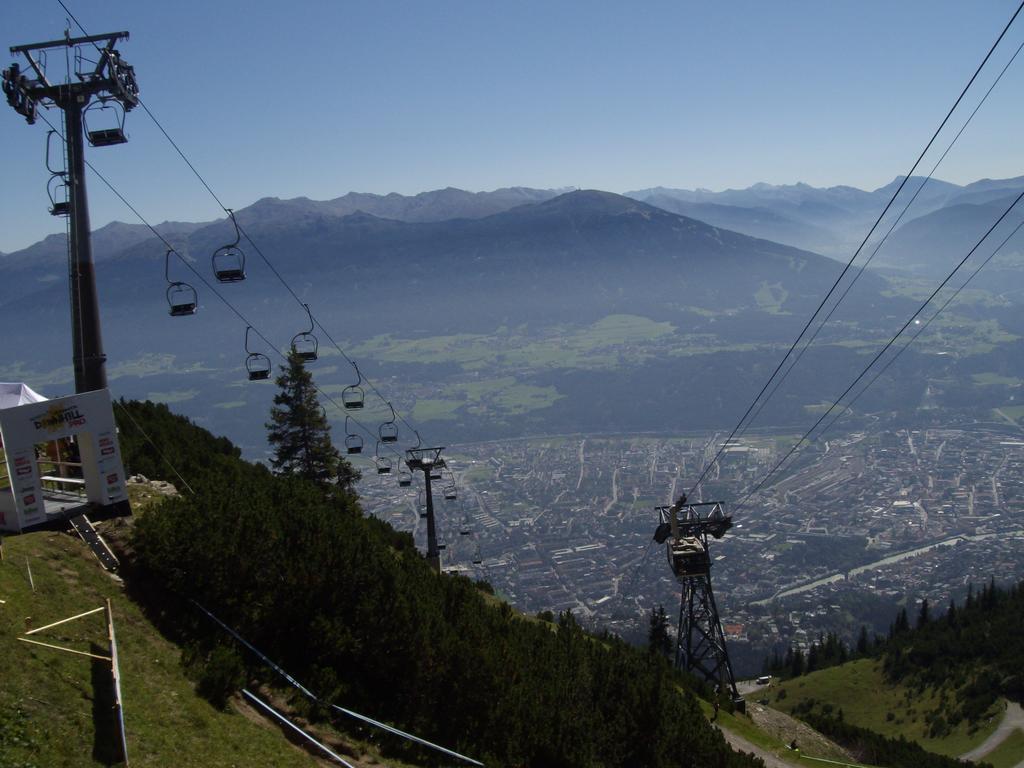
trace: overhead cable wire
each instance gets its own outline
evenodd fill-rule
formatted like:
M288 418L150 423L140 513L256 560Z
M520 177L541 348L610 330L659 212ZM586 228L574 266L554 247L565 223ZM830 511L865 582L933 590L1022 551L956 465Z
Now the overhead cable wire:
M785 354L726 440L692 486L688 495L694 491L720 457L735 435L769 387L837 288L919 165L958 107L1024 7L1024 0L1022 0L1015 11L998 36L915 161L857 248Z
M255 655L291 685L314 703L327 706L341 713L399 736L474 765L483 766L481 762L374 719L323 700L302 684L232 628L195 600L190 598L190 602L209 618Z
M853 278L847 285L835 303L822 320L810 338L804 345L783 374L776 382L736 437L742 437L750 426L757 418L767 403L797 365L809 347L813 344L823 327L831 318L846 296L867 268L898 225L924 188L932 179L935 173L1002 78L1024 47L1023 41L1015 51L929 172L917 188L913 195L889 227L886 233L874 247L870 255L860 266Z
M347 761L324 744L296 725L289 719L246 689L242 688L241 694L255 704L274 719L305 740L314 745L337 762L347 768L357 768Z
M210 185L181 148L146 104L141 97L137 97L138 103L143 109L195 176L217 204L226 214L230 215L230 211L220 198L216 194ZM254 240L236 221L236 226L270 270L301 307L308 311L313 320L315 325L323 330L334 346L344 358L354 365L351 359L344 352L338 343L328 334L323 326L315 317L311 311L277 269ZM381 400L394 410L390 400L383 395L370 379L363 375L363 380L371 390L375 392ZM83 33L88 36L87 31L62 0L56 0ZM395 414L411 431L416 431L402 415L396 409ZM102 55L103 51L98 46L94 40L93 45ZM364 428L372 438L377 437ZM200 279L209 286L204 277ZM391 449L402 458L401 454ZM266 341L262 334L258 335ZM192 269L194 273L198 275L196 271ZM223 297L218 296L224 301Z
M183 265L190 271L240 320L248 327L273 351L287 363L288 357L254 324L201 274L138 210L113 184L85 158L84 163L89 169L163 244L166 248L175 254ZM346 409L316 383L313 387L340 412L349 417L364 433L372 441L378 439L378 434L350 415ZM405 457L392 445L381 443L401 460ZM41 112L38 116L53 129L53 126Z
M848 412L857 401L902 354L959 295L977 275L1024 226L1023 219L1000 244L974 270L966 279L944 302L927 321L922 324L913 335L878 371L844 407L832 420L821 429L819 436L829 430L844 414Z
M189 492L194 495L195 491L185 479L174 465L166 456L145 430L139 424L127 408L121 403L119 399L114 399L113 402L120 407L131 422L139 431L150 445L154 448L158 455L170 468Z
M815 429L827 418L843 399L869 372L878 361L896 342L903 333L947 284L1024 197L1023 190L990 227L981 238L948 274L892 338L888 341L854 380L833 402L833 403L757 484L754 488L746 493L736 507L734 513L745 506L748 499L759 491L767 481L782 465L808 438Z

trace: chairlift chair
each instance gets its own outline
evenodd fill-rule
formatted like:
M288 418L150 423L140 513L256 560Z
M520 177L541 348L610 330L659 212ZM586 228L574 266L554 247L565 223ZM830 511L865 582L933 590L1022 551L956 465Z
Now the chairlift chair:
M269 378L272 370L272 366L268 357L262 353L254 352L248 347L249 334L252 329L251 326L247 326L245 340L245 348L248 355L246 359L246 367L249 381L265 380Z
M51 177L47 183L47 192L51 204L49 209L49 213L54 216L66 216L70 214L70 189L68 184L64 175L60 174L56 174Z
M70 190L67 180L67 172L63 163L57 165L51 161L51 149L52 139L59 134L52 129L47 133L46 148L46 166L51 175L47 183L47 192L51 205L49 211L52 216L64 216L70 214Z
M360 385L362 381L361 373L358 368L355 362L351 363L357 374L357 382L345 388L342 393L342 400L344 408L349 410L362 409L364 405L365 394Z
M443 492L444 498L445 500L452 501L457 500L458 496L456 487L453 483L453 485L446 486Z
M363 438L349 427L350 417L346 416L345 428L346 432L345 444L347 454L352 455L361 454L363 446Z
M197 293L191 285L182 281L172 281L169 276L169 265L171 254L176 252L169 249L165 256L165 275L168 285L166 292L170 315L175 317L193 315L197 310Z
M226 209L236 230L236 237L234 241L217 249L212 256L212 266L215 277L219 282L226 283L238 282L245 279L245 254L238 246L241 237L241 233L232 210Z
M316 336L312 332L314 328L314 324L308 304L303 304L309 317L310 325L309 330L296 334L293 338L291 344L291 350L299 359L308 362L317 360L318 356L318 341Z
M390 401L386 402L391 412L391 418L380 425L378 431L380 441L384 443L394 443L398 441L398 428L396 423L396 414Z
M481 565L483 561L482 555L478 544L475 550L471 561L473 565Z
M409 487L412 483L412 472L406 469L400 469L398 475L398 483L400 487Z
M378 441L375 453L375 461L377 473L379 475L391 474L392 466L392 462L388 457L380 455L381 441Z
M175 282L168 286L167 293L167 298L169 306L169 314L175 317L193 315L197 312L197 295L195 289L186 283L182 282Z
M429 476L431 480L439 480L443 478L442 472L440 467L432 467L429 471Z
M271 364L269 358L260 353L251 353L246 360L246 367L248 374L248 379L251 381L265 380L269 378L271 373Z
M101 147L122 144L128 140L124 131L125 111L123 105L116 99L109 97L100 99L87 107L82 114L86 137L92 147ZM95 128L96 123L101 124L105 123L104 127ZM90 118L94 127L90 128Z

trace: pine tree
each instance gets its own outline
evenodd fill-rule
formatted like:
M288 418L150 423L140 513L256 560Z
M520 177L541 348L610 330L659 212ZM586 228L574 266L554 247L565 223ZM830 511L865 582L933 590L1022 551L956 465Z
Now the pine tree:
M670 660L672 651L672 640L669 633L669 625L668 618L663 606L659 605L652 609L648 641L649 654L658 655Z
M857 640L856 651L859 656L866 656L868 652L869 646L868 634L866 626L861 625L860 632Z
M922 628L928 624L930 620L930 610L929 603L927 598L923 598L917 620L917 627L918 629Z
M893 633L894 636L905 633L910 630L909 620L907 615L906 608L901 608L897 616Z
M312 376L298 356L291 353L276 382L280 390L275 397L267 427L268 441L274 452L270 462L276 474L302 477L324 488L335 485L347 492L359 475L333 445L330 438L330 426L318 399Z

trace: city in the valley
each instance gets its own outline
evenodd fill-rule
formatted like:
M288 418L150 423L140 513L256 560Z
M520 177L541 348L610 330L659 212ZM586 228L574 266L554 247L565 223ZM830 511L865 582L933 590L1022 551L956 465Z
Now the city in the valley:
M779 645L807 646L823 632L836 631L851 641L862 626L884 635L900 603L927 600L938 607L997 574L1010 581L1024 573L1024 432L1015 425L992 423L946 428L858 432L821 439L805 447L758 493L744 496L792 446L795 435L747 436L729 443L719 464L690 500L724 500L735 526L721 541L712 541L713 583L725 627L740 665L751 668ZM653 607L660 604L673 614L679 593L662 548L652 541L659 507L684 494L726 435L706 434L680 437L576 436L496 441L451 447L447 457L458 481L459 498L448 502L434 487L446 568L485 580L525 612L572 611L579 619L640 638ZM360 489L367 507L399 528L424 539L422 488L397 496L393 479L366 471Z

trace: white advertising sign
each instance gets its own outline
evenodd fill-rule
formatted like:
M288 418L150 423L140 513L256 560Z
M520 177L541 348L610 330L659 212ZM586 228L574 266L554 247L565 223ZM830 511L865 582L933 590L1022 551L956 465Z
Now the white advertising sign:
M127 500L125 477L118 442L109 391L104 389L0 410L0 427L11 483L16 519L0 514L0 530L19 530L45 521L46 515L35 452L35 445L74 436L79 448L88 501L103 506Z

